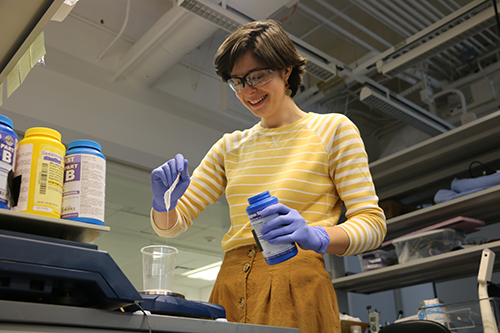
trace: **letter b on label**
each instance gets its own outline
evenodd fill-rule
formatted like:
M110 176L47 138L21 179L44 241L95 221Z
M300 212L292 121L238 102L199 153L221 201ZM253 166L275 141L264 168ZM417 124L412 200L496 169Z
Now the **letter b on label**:
M66 170L65 177L65 181L71 181L75 179L75 170Z
M2 154L2 161L10 164L12 163L12 153L6 150L4 150Z

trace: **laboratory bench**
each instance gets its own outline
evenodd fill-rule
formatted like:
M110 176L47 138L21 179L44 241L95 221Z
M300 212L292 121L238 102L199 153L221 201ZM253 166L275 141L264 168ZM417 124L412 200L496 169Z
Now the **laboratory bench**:
M300 333L299 329L228 322L221 318L225 316L216 305L211 306L195 301L177 302L178 306L172 314L172 307L160 312L156 306L153 314L146 310L147 316L134 304L143 300L107 252L98 250L91 242L109 231L110 227L4 210L0 210L0 332L187 332L240 333L251 332L274 333ZM60 300L59 291L67 287L71 296ZM71 300L80 305L66 305ZM142 307L147 308L142 302Z
M142 312L134 313L129 313L99 309L57 305L32 303L0 300L0 332L89 332L93 333L106 332L150 332L149 324L153 333L168 332L185 333L248 333L252 332L267 333L299 333L300 329L225 322L213 320L150 314L146 317Z

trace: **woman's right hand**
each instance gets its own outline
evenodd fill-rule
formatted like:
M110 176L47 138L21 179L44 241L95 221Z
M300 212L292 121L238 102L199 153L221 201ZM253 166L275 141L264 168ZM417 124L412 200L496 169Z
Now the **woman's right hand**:
M189 186L190 178L188 171L188 161L184 158L182 154L177 154L174 158L168 161L159 167L153 170L151 174L153 198L152 205L155 210L159 212L167 212L165 200L165 193L174 183L179 173L180 173L179 181L171 193L170 200L170 207L167 209L171 210L176 207L178 199L182 196Z

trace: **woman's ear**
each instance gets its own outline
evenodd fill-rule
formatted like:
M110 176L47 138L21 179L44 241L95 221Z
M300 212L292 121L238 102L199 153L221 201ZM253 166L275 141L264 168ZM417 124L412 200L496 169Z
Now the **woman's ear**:
M284 67L283 73L283 77L285 81L289 81L288 80L291 74L293 68L291 67L286 67L285 69Z

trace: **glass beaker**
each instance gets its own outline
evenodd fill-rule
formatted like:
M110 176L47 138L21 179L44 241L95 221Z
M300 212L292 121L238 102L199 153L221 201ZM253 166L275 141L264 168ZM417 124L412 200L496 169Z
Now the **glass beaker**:
M173 285L173 279L176 259L177 249L173 247L164 245L149 245L151 246L146 246L141 249L143 266L143 285L144 291L159 292L172 291Z

